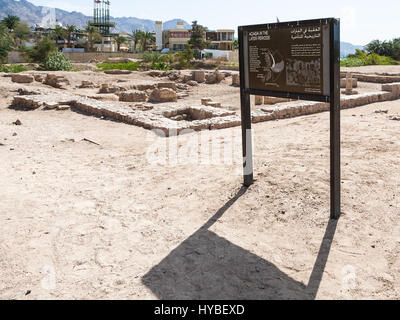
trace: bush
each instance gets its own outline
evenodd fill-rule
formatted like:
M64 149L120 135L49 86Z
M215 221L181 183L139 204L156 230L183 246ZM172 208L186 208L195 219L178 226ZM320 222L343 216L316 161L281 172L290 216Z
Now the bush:
M37 45L32 48L25 48L24 51L25 54L31 62L44 63L47 59L50 53L56 51L56 47L54 41L47 37L46 37L37 44Z
M170 70L170 66L166 63L162 62L157 62L159 63L153 63L150 65L150 69L155 70L164 70L162 71Z
M73 69L70 60L67 58L60 52L52 51L48 56L44 63L41 65L41 69L48 71L70 71Z
M18 64L11 64L9 65L4 65L0 66L0 72L13 73L17 73L27 71L30 69L26 67Z
M398 64L395 60L391 58L386 56L382 56L375 53L373 53L369 54L364 51L360 50L356 50L355 54L348 55L346 59L341 60L341 66L344 67L355 67L373 65L394 65Z
M124 70L135 71L139 69L140 63L138 62L130 62L126 63L102 63L97 65L97 67L101 70L99 71L116 70Z
M379 54L378 55L390 57L397 60L400 60L400 38L399 38L388 41L384 41L382 42L378 40L375 40L369 43L365 48L366 49L368 53L373 54Z
M13 40L11 35L7 29L2 25L0 23L0 63L2 63L7 59L9 51L13 50L12 49Z
M181 69L186 69L190 68L190 61L194 59L194 53L193 49L189 46L188 45L185 51L181 51L176 54L176 59L178 63L177 67Z

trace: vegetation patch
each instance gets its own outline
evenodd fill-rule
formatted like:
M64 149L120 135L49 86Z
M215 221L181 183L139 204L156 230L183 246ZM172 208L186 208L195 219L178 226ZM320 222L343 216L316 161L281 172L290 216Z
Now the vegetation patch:
M49 54L44 62L40 67L40 69L48 71L72 71L73 69L72 65L70 60L64 56L61 52L54 51Z
M0 72L11 73L17 73L26 71L31 70L25 66L17 64L11 64L9 65L0 65Z
M104 62L99 64L96 66L100 69L99 71L118 70L122 70L137 71L140 66L140 62L136 62L118 63L108 63Z
M348 55L346 59L342 59L341 62L341 66L344 67L355 67L373 65L395 65L399 64L397 61L390 57L386 56L382 56L375 53L372 53L368 54L367 52L360 50L356 50L356 54Z

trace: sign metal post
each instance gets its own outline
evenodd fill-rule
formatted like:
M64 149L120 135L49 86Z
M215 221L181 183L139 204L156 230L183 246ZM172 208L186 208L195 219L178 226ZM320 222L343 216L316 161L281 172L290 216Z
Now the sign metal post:
M341 212L340 115L340 21L333 18L328 19L321 19L239 27L240 94L241 100L242 133L243 153L244 184L247 188L254 183L250 95L268 96L301 100L309 100L330 103L330 139L331 219L339 219Z

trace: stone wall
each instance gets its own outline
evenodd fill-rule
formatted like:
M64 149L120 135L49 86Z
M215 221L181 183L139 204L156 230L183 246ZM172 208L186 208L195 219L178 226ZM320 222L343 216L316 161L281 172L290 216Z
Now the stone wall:
M20 52L16 51L12 51L8 53L7 63L13 64L16 63L24 63L26 62L25 59Z

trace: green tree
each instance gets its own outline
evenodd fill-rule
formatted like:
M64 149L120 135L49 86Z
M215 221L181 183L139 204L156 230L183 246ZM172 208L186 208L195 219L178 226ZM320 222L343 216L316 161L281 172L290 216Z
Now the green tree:
M28 24L24 23L18 23L15 27L13 31L13 34L14 40L17 45L21 45L22 41L27 40L29 39L31 32L31 30Z
M191 45L188 44L186 47L187 48L183 51L179 51L176 55L176 59L177 58L179 64L179 68L183 69L184 68L190 68L190 61L194 59L194 50L193 50Z
M133 49L134 47L134 53L136 53L136 48L141 38L142 31L138 30L132 30L131 35L130 33L130 38L131 40L134 44Z
M9 31L13 31L19 22L20 22L20 18L16 16L12 15L8 15L8 16L4 18L1 22L7 27Z
M146 51L149 45L155 43L155 37L152 33L148 32L142 32L141 35L140 39L142 48L142 51Z
M44 63L51 52L57 51L57 49L53 40L48 37L44 37L43 39L32 48L25 48L24 52L32 62Z
M236 50L240 47L239 46L238 40L234 40L233 43L233 49Z
M55 40L63 40L65 39L67 34L65 29L64 28L60 26L56 26L53 32L52 33L51 37Z
M369 53L372 53L381 54L382 50L382 45L381 41L377 40L374 40L365 46L365 50Z
M188 42L192 47L193 49L202 50L208 47L210 43L210 42L205 40L204 35L207 30L206 28L201 25L198 24L197 21L193 21L192 23L191 36L189 41Z
M370 54L376 54L378 55L390 57L394 59L399 60L400 58L400 39L398 38L397 38L390 41L384 41L382 42L378 40L375 40L371 42L365 47L366 51Z
M9 31L5 25L0 25L0 63L4 63L7 57L8 57L8 52L12 50L13 40L13 39Z
M119 53L121 45L121 44L126 43L127 39L126 37L121 36L117 36L115 37L114 38L115 42L116 40L117 46L117 50Z
M102 37L100 33L99 34L99 29L96 27L88 25L85 29L86 32L88 37L88 41L89 49L90 51L94 51L94 46L95 42L100 41Z
M69 49L71 46L72 39L72 35L76 32L77 32L77 27L74 25L67 25L65 29L66 34L67 38L67 45Z

